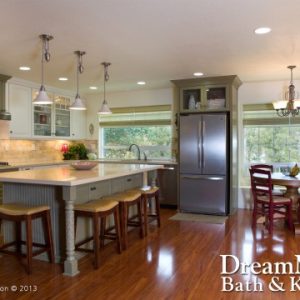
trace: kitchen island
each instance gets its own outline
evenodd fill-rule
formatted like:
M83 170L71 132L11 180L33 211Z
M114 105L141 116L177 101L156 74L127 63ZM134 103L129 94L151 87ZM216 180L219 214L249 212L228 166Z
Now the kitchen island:
M69 166L63 166L5 173L0 173L0 182L3 182L4 190L3 202L8 203L17 202L34 205L49 205L51 208L51 215L56 255L64 260L64 275L74 276L79 273L77 259L75 255L74 222L74 203L80 203L99 198L103 196L111 194L135 187L144 187L148 184L147 173L164 167L160 165L130 164L99 164L91 170L76 170ZM39 234L41 227L38 223L33 229ZM8 232L12 230L11 228L7 228Z

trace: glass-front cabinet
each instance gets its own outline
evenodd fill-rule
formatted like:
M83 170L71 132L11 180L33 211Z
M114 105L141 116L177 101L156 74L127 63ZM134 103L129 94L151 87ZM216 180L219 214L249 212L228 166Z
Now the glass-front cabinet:
M55 136L59 136L66 137L70 136L70 98L65 97L61 96L56 96L54 100L55 110Z
M200 86L188 88L184 88L181 90L180 109L181 112L193 112L211 110L228 110L229 108L228 101L228 97L227 86L206 85L208 86Z
M47 93L49 97L54 101L54 104L44 105L33 105L33 117L34 121L33 126L33 132L34 136L42 136L49 137L53 136L66 137L70 137L70 111L69 109L71 100L67 97L61 96L57 96L51 93ZM35 90L32 95L33 99L36 97L37 90Z

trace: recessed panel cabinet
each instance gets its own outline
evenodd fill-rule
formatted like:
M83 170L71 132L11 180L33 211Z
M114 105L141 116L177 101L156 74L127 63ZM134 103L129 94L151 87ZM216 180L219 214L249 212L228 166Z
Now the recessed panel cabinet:
M31 130L32 119L31 116L32 107L31 88L25 86L13 84L8 84L7 88L8 90L8 100L9 98L8 105L9 111L12 116L10 123L10 137L23 138L30 137L32 133Z
M82 111L72 110L71 113L71 130L70 135L71 139L85 139L86 137L86 111Z

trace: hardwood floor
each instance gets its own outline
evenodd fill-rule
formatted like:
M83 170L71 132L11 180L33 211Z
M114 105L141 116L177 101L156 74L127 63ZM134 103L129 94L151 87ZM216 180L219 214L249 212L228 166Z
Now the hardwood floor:
M295 255L300 252L300 236L296 236L280 223L275 224L273 236L269 235L260 224L254 232L250 228L251 220L250 211L240 210L234 215L229 217L225 225L217 224L206 224L198 222L176 221L168 220L171 216L175 214L175 210L161 209L162 223L160 230L153 224L150 228L147 238L143 240L139 238L139 232L137 228L129 234L129 247L121 255L117 254L113 245L107 245L100 253L100 266L98 270L94 270L92 262L94 256L88 255L79 261L80 274L72 278L63 276L61 266L34 260L32 275L28 275L15 257L5 256L0 257L0 299L131 299L219 299L273 299L300 299L300 291L290 292L290 275L241 275L239 270L236 274L222 276L230 276L235 282L239 281L243 283L257 281L262 283L263 291L240 292L236 291L229 292L221 291L222 287L221 269L222 263L220 255L230 254L235 255L243 262L291 262L296 266ZM269 289L269 284L273 276L278 276L278 280L284 284L285 291L274 292ZM15 292L5 292L6 288L10 289L14 285L19 290ZM20 291L21 287L33 290L36 286L37 291ZM234 267L230 260L228 264L228 269ZM298 273L295 280L300 278Z

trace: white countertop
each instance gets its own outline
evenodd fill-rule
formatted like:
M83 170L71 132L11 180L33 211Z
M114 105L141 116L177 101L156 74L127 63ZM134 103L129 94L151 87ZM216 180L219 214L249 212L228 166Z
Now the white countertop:
M129 159L100 159L96 161L98 161L104 163L112 163L131 164L146 164L165 165L177 165L177 162L172 160L165 160L151 159L147 160Z
M73 186L120 177L159 169L164 167L161 165L137 164L115 164L117 163L110 164L108 163L100 164L91 170L76 170L69 166L60 166L49 168L36 169L23 171L9 172L0 173L0 182L24 183L33 184L53 185L62 186Z

